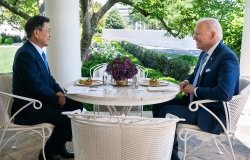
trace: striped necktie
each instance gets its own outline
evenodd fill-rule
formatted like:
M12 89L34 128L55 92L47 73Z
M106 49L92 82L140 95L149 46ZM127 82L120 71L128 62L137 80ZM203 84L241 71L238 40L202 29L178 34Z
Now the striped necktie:
M194 89L196 86L201 73L204 63L205 63L208 56L208 53L204 53L200 61L198 70L197 70L192 86L193 84ZM195 95L190 95L190 102L194 101L193 100L193 96Z

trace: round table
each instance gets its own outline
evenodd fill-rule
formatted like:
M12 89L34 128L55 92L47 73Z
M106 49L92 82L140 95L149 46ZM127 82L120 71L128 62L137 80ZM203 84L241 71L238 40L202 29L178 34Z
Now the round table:
M133 89L132 86L119 87L115 86L108 85L104 86L97 86L95 87L102 88L104 89L102 90L94 90L96 89L91 90L91 86L89 91L85 93L81 94L67 94L68 97L74 100L81 102L100 105L109 105L122 106L141 105L145 105L161 103L173 99L179 92L179 87L178 85L170 82L169 86L178 88L176 91L148 91L147 87L139 86L139 88L137 89Z
M165 86L172 88L172 90L170 91L149 91L149 87L139 85L139 89L133 89L132 85L124 86L125 87L120 87L113 85L103 85L88 87L82 87L84 91L84 89L88 89L88 91L84 93L78 94L66 94L67 96L68 97L74 100L81 102L93 104L97 105L116 106L129 106L148 105L160 103L168 101L174 98L179 92L179 86L176 84L169 82L168 86ZM130 108L127 110L130 110L131 106Z

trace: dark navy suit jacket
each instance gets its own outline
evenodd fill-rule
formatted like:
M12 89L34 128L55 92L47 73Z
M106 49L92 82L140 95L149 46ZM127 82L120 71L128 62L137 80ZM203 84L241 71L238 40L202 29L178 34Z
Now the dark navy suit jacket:
M50 74L47 70L43 60L39 53L36 49L31 42L27 41L17 50L14 60L13 69L13 94L19 95L40 100L43 104L43 106L47 106L44 104L50 104L56 106L58 101L58 97L54 94L57 92L63 92L62 88L57 84L55 80ZM12 110L14 112L20 108L24 102L21 100L16 100L15 98ZM33 107L28 107L28 109L33 109Z
M197 100L207 99L223 101L228 101L232 99L232 96L238 94L239 90L239 66L238 59L232 50L230 50L227 46L220 42L210 57L205 66L197 83L197 87L198 87L196 91L197 97L194 98ZM202 130L214 133L219 134L222 130L218 123L208 112L201 108L199 108L198 113L198 125ZM210 105L204 105L211 109L225 124L225 117L224 110L222 102ZM194 68L194 73L190 75L188 79L191 84L193 81L199 66L197 65L195 69ZM199 58L199 62L201 58L205 52L202 52Z

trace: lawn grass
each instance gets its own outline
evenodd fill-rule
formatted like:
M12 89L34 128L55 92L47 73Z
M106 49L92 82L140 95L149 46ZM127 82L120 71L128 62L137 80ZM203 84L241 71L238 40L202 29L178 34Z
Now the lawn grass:
M7 46L9 47L0 46L0 73L7 73L12 72L12 67L15 53L18 48L19 47L15 47Z

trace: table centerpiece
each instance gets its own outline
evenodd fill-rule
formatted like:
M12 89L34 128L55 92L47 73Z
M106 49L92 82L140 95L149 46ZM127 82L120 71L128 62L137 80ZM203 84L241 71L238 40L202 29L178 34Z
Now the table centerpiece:
M120 58L116 58L110 62L107 66L106 72L111 75L114 80L115 81L117 86L124 86L128 84L128 79L129 79L136 75L138 71L136 65L131 62L129 58L122 58L118 57Z

